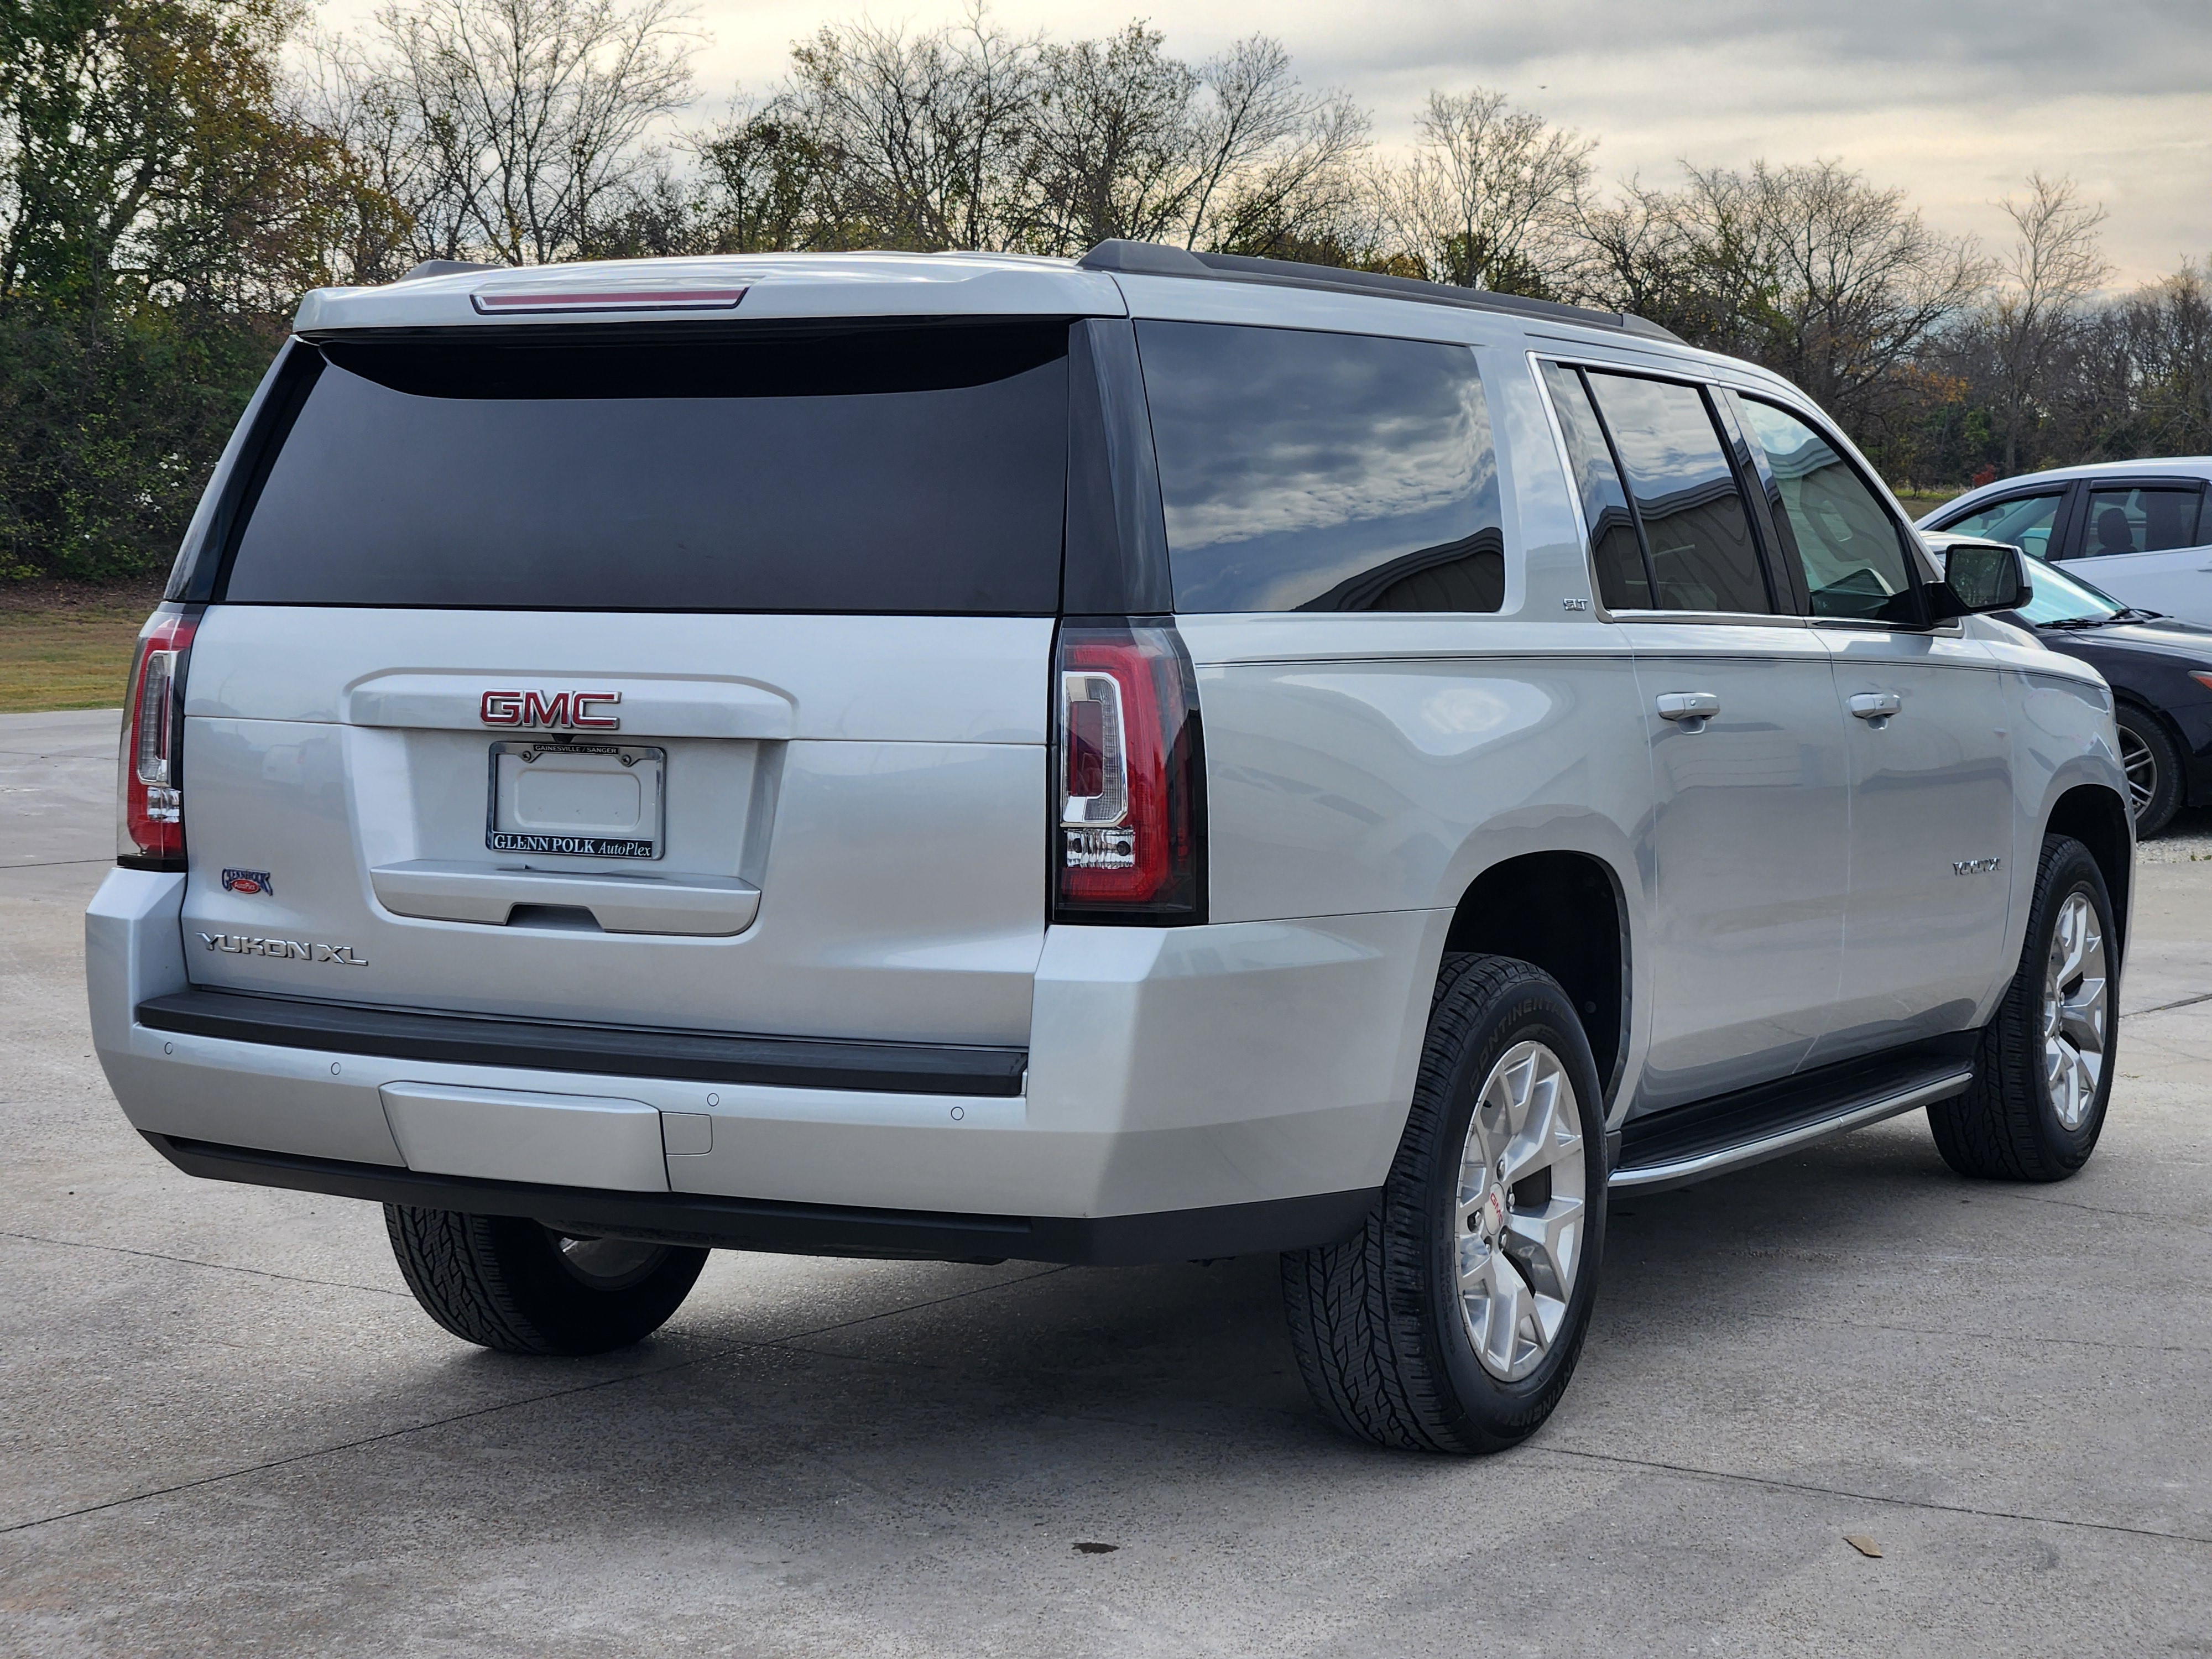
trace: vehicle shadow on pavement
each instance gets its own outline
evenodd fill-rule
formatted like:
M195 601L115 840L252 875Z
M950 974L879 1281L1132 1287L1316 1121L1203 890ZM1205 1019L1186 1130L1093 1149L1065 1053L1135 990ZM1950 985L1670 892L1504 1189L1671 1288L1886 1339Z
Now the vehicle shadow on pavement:
M1330 1433L1309 1403L1284 1329L1273 1257L1124 1269L840 1263L860 1306L817 1310L815 1291L799 1282L763 1295L748 1285L762 1258L720 1254L664 1337L635 1351L629 1381L573 1395L574 1407L615 1431L611 1449L679 1409L691 1447L775 1444L786 1459L813 1443L834 1464L849 1431L863 1431L877 1468L958 1442L1000 1446L1111 1425L1127 1449L1200 1436L1216 1455L1272 1456L1291 1446L1336 1445L1355 1459L1379 1455ZM1882 1299L1882 1282L1923 1270L1932 1243L1962 1226L1977 1189L1949 1174L1916 1116L1733 1178L1618 1203L1596 1320L1558 1422L1598 1432L1621 1386L1644 1391L1656 1364L1688 1395L1715 1355L1759 1355L1784 1365L1807 1322L1850 1322L1854 1302ZM565 1368L453 1352L453 1368L490 1367L557 1389ZM702 1468L675 1478L716 1492L729 1472Z

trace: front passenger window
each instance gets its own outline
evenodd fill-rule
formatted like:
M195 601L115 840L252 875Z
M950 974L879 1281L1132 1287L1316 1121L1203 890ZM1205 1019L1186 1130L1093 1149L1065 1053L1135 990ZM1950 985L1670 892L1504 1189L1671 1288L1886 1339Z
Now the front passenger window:
M1753 437L1764 449L1781 496L1783 528L1803 568L1815 617L1910 623L1920 615L1899 528L1869 484L1822 435L1797 417L1772 404L1742 397L1738 402Z

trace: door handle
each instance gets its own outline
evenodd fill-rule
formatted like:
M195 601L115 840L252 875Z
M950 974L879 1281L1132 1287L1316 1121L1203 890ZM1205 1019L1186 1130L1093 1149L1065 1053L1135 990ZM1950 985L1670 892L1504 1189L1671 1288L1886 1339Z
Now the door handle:
M1709 692L1663 693L1656 699L1656 710L1661 718L1671 721L1701 723L1720 713L1720 699L1717 694Z
M1856 693L1848 699L1850 712L1856 717L1869 722L1878 730L1891 718L1901 709L1901 700L1895 693Z

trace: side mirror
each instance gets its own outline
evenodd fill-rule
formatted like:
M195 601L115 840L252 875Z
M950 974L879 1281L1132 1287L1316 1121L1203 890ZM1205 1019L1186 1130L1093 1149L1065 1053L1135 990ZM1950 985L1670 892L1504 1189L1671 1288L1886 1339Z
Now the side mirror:
M2020 609L2033 599L2033 589L2024 556L2017 547L1992 543L1960 541L1938 554L1945 570L1945 579L1929 590L1930 608L1938 622L1964 616Z

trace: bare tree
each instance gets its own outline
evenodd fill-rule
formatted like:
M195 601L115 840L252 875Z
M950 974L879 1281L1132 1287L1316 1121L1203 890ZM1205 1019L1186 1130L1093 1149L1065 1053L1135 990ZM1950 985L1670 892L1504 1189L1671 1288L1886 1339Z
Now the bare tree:
M1199 71L1165 53L1160 33L1134 22L1110 39L1048 46L1042 51L1044 79L1024 168L1024 244L1037 252L1070 254L1109 238L1178 241L1201 181L1192 164L1192 106L1204 83Z
M2104 283L2112 268L2100 252L2099 229L2107 216L2102 207L2083 203L2070 179L2048 179L2039 172L2029 175L2027 198L2002 204L2018 234L2002 262L1999 278L1987 318L1996 345L2004 441L2002 467L2008 474L2018 469L2021 437L2032 425L2056 355L2081 302Z
M1412 161L1387 178L1389 219L1406 253L1434 281L1517 292L1548 292L1571 259L1567 240L1588 181L1595 142L1552 125L1534 112L1514 110L1504 93L1477 88L1459 95L1433 90L1417 123L1420 138Z
M414 236L419 252L444 258L483 252L511 264L543 263L573 255L592 242L595 218L620 206L625 191L652 179L653 155L645 139L654 124L690 101L694 40L674 0L424 0L411 10L391 3L376 15L382 47L374 94L394 106L416 167Z
M1184 246L1207 245L1255 252L1284 240L1306 243L1344 234L1347 216L1358 216L1357 198L1364 184L1353 167L1368 147L1370 123L1366 113L1341 92L1307 90L1300 85L1281 42L1255 34L1201 67L1198 74L1206 93L1189 126L1191 185Z
M1967 310L1986 282L1987 270L1969 238L1948 238L1930 230L1899 189L1880 190L1836 161L1778 167L1758 161L1747 173L1691 168L1691 183L1673 204L1718 345L1765 362L1840 414L1869 419L1898 371L1923 343Z
M913 35L866 22L826 27L793 50L793 77L769 112L776 131L807 147L819 162L821 246L876 245L928 250L997 248L1007 243L1010 181L1035 119L1039 47L1035 40L1011 37L976 5L962 25Z

